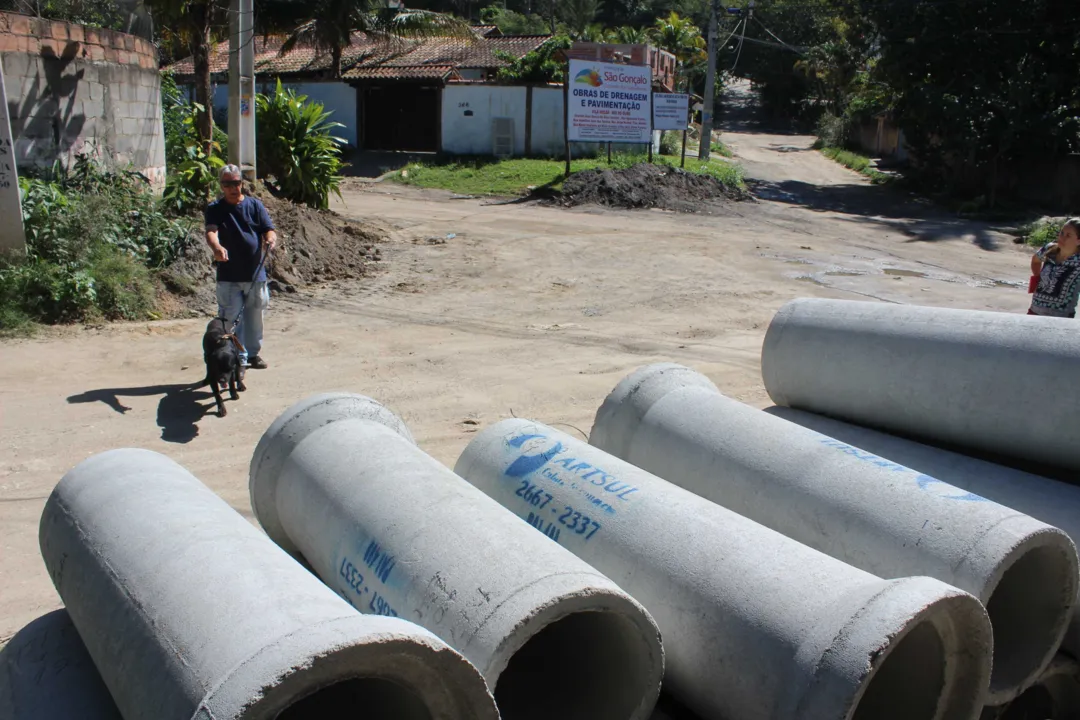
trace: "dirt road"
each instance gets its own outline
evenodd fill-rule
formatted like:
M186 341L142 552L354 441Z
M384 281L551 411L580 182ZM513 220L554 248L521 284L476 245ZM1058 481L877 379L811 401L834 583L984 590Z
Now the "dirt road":
M450 466L478 428L513 414L589 431L593 415L606 393L632 368L652 361L673 360L705 371L726 393L755 405L768 404L759 377L759 347L768 322L781 303L798 296L840 297L1020 312L1026 308L1026 253L985 228L938 216L911 200L888 200L881 190L809 149L810 137L771 135L745 123L726 135L764 201L731 205L722 215L704 216L496 204L381 184L351 186L339 211L391 225L396 231L384 251L386 271L372 279L307 295L276 296L269 311L264 355L272 367L248 373L248 390L223 419L205 414L210 393L189 387L201 378L200 321L141 323L61 332L46 338L0 344L0 640L59 603L37 553L37 524L45 498L65 470L93 453L126 445L155 449L181 462L249 518L246 467L260 434L286 406L313 392L342 389L372 395L403 415L423 448Z

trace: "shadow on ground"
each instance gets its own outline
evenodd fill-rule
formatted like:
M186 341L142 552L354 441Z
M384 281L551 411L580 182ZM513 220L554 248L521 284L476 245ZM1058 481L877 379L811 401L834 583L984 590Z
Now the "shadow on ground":
M376 178L388 172L401 169L414 162L431 162L437 156L433 153L421 153L378 151L370 151L350 150L343 158L346 164L341 173L346 177L367 178Z
M852 216L857 221L871 222L901 232L909 237L908 242L934 242L967 238L982 250L997 251L1002 246L1002 236L992 230L988 224L952 216L935 209L930 202L912 199L891 188L878 185L857 184L843 185L819 185L793 180L774 182L759 180L747 180L747 185L753 194L760 199L803 207L820 212L833 212Z
M67 401L71 404L102 402L122 415L131 409L121 402L122 397L142 397L162 395L157 412L157 423L161 430L161 439L167 442L188 443L199 435L198 421L213 407L213 394L209 389L199 390L205 386L202 381L194 383L124 388L112 388L93 390L68 397ZM212 402L204 404L208 399Z
M985 251L996 251L1010 241L1006 236L993 230L991 223L961 218L892 185L872 185L867 183L819 184L793 179L774 180L753 177L751 168L747 167L747 186L756 197L766 201L845 215L851 222L870 224L896 231L908 237L907 242L935 242L960 239L968 241ZM764 136L802 135L793 126L771 121L761 107L757 95L746 82L734 82L723 93L721 123L725 132ZM781 136L774 141L766 137L767 144L757 143L760 148L778 153L794 155L816 151L802 143L810 139L802 136L799 142L786 143Z

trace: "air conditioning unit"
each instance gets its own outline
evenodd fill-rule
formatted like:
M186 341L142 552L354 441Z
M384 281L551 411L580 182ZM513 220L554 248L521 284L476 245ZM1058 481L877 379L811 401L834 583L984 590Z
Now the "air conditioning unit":
M513 118L493 118L492 123L493 149L493 154L497 157L504 158L513 156L514 144L514 122Z

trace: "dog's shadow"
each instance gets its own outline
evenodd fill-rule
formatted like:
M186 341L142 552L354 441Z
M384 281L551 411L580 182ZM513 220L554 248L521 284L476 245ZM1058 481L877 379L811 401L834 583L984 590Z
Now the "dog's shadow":
M200 401L213 400L213 393L203 381L193 383L124 388L112 388L93 390L68 397L67 402L73 404L79 403L102 402L122 415L131 409L121 402L121 397L141 397L162 395L157 412L157 423L161 430L161 439L167 442L188 443L199 435L198 421L210 410L216 409L214 403L204 404Z

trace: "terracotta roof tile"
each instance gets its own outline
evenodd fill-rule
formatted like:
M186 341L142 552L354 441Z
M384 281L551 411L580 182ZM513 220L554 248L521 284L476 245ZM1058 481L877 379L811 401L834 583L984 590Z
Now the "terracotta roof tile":
M506 64L493 53L500 51L519 58L543 44L549 36L510 36L478 37L474 39L443 37L398 42L390 45L361 33L354 33L352 45L344 49L342 61L343 77L347 79L447 78L450 74L444 69L469 68L498 68ZM258 75L282 75L320 72L330 69L331 59L328 53L316 54L312 46L299 46L286 55L279 54L284 38L280 36L264 37L255 38L255 70ZM213 47L210 58L210 70L215 74L227 72L229 43L225 42ZM194 73L192 60L188 58L171 65L168 69L178 76L190 76Z
M422 67L361 67L350 70L348 78L368 80L376 79L389 80L453 80L456 76L456 69L452 66L431 65Z

